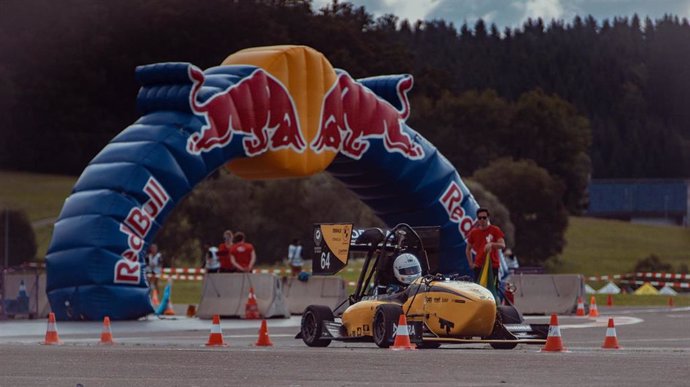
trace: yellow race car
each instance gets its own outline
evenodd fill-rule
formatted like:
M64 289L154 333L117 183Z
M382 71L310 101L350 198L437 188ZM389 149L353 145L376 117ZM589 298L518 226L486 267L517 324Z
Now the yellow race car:
M373 342L380 347L386 348L393 344L401 313L405 315L411 342L422 348L438 348L441 344L486 343L497 349L512 349L520 343L533 344L544 344L548 331L548 324L526 324L520 313L511 305L499 305L490 291L467 278L454 275L430 274L427 254L422 243L422 239L413 228L402 223L385 234L381 229L370 229L363 232L350 246L354 248L349 253L366 248L367 252L355 291L341 307L336 308L336 313L324 305L309 305L302 315L301 328L296 338L301 338L306 345L313 347L326 347L334 340L356 342Z

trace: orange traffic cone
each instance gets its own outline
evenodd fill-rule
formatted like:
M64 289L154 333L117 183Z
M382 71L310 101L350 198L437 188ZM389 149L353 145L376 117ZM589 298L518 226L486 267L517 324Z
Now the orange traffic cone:
M581 296L579 296L578 299L576 312L576 316L585 316L585 310L583 300Z
M549 352L564 352L565 350L560 333L560 329L558 325L558 319L556 314L552 314L551 316L547 339L545 345L540 351Z
M596 304L596 300L595 296L591 296L590 301L590 308L588 317L598 317L599 315L598 309Z
M674 302L673 297L669 296L668 301L668 307L674 307Z
M219 315L214 315L211 330L208 341L205 346L228 346L224 341L221 329L220 323L220 319Z
M257 342L254 344L257 346L271 346L273 345L269 337L266 319L262 320L261 326L259 332L259 336Z
M245 314L243 318L248 319L258 319L261 317L258 308L258 306L253 287L249 287L249 293L247 302L245 306Z
M401 314L400 316L393 346L390 347L390 349L395 350L415 350L417 346L411 344L409 334L408 327L405 314Z
M607 297L607 306L611 307L612 305L613 307L613 298L611 294L610 293Z
M196 313L196 306L192 304L190 304L187 309L186 316L190 318L194 317Z
M108 316L104 316L103 327L103 331L102 331L99 344L103 344L110 345L114 344L111 331L110 320Z
M47 329L44 342L41 344L50 345L57 345L62 344L59 338L56 325L55 316L52 311L49 315Z
M601 348L608 349L619 349L620 347L617 340L614 322L613 318L609 318L608 325L604 342Z
M160 304L159 298L158 296L158 292L156 288L155 287L152 291L151 302L154 309L157 309Z

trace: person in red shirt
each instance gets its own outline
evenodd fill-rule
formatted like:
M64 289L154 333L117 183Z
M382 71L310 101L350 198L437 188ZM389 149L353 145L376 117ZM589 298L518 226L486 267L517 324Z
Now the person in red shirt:
M234 269L238 272L245 272L250 273L252 270L256 261L255 249L251 243L245 242L245 235L241 232L237 232L234 237L234 243L230 250L230 258Z
M218 245L217 255L220 265L219 272L234 272L236 271L231 261L230 254L230 250L233 243L233 234L231 230L226 230L223 234L223 242Z
M480 208L476 211L477 223L470 231L467 237L466 255L468 262L470 268L474 270L476 279L478 279L480 271L484 264L487 254L489 254L491 261L491 267L494 275L494 279L498 279L498 270L500 265L499 254L499 250L505 248L504 234L500 228L490 224L489 214L489 210L485 208ZM472 259L472 250L475 254L475 260Z

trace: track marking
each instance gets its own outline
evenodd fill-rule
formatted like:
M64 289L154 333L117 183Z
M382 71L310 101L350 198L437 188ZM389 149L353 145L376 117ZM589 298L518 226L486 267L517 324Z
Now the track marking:
M601 316L594 319L583 317L558 316L561 318L581 318L582 323L572 324L559 324L559 328L564 329L571 329L588 328L603 327L607 327L609 317L614 318L615 326L638 324L644 322L644 320L640 318L628 316ZM537 319L535 316L529 316L524 319ZM544 317L538 317L538 319L546 319Z

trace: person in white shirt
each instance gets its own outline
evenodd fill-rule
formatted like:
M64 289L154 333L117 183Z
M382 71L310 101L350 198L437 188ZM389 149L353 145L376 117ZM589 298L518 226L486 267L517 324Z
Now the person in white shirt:
M212 246L207 249L205 260L205 265L206 273L218 273L220 270L220 261L218 257L218 247Z
M150 276L150 283L152 288L158 290L158 280L162 274L162 255L159 251L156 243L150 245L148 256L147 254L148 271Z
M289 246L288 251L288 263L291 269L291 273L293 277L299 275L302 271L303 264L302 251L302 247L300 239L295 238Z
M504 250L504 254L508 268L513 270L519 268L519 263L517 258L509 247Z

